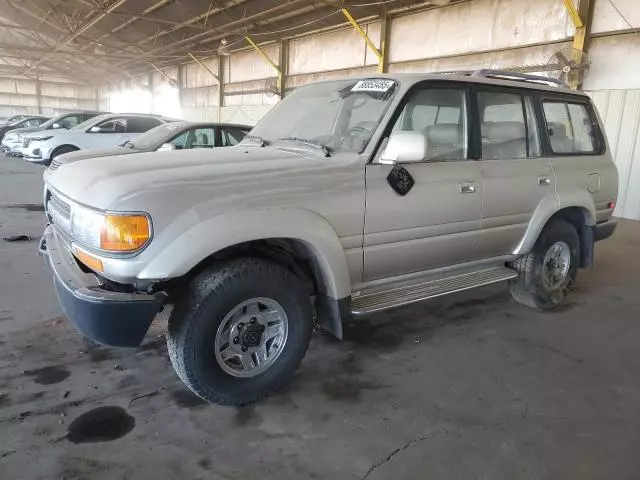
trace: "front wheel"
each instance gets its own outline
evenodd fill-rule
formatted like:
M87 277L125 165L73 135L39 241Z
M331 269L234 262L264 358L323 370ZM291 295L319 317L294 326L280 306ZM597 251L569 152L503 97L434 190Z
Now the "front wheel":
M568 290L576 278L580 256L580 240L577 232L573 225L566 221L559 219L552 221L544 228L531 252L517 259L512 266L520 274L511 284L511 293L514 299L528 306L540 309L551 309L560 305L566 297Z
M255 401L280 388L289 381L306 353L312 330L312 312L308 293L301 286L301 282L293 273L274 263L255 259L240 259L204 271L191 282L188 292L177 301L169 320L167 341L171 362L179 377L195 394L212 403L227 405L241 405Z

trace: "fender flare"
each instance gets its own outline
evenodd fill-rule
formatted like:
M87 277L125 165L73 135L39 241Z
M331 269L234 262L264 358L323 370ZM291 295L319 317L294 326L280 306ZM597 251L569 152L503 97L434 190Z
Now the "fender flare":
M349 272L343 248L337 235L329 223L320 215L309 210L292 208L266 208L266 209L232 212L216 216L205 220L197 219L197 223L163 247L159 253L137 276L141 279L168 279L180 277L186 274L208 257L228 247L251 241L273 238L285 238L302 242L314 256L315 263L322 276L324 294L337 300L350 296L351 288Z
M521 255L530 251L533 247L543 229L551 217L560 211L567 208L576 207L580 209L583 213L586 226L594 226L596 223L596 213L595 204L591 195L588 191L579 189L566 189L558 192L546 195L539 203L534 212L530 220L527 228L521 240L513 252L514 255Z

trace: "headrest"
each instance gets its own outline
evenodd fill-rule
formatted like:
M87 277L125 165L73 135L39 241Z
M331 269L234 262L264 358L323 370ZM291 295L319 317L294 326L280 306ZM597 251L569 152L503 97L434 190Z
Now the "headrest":
M456 145L460 143L461 133L457 124L437 124L427 128L426 133L429 144L447 144Z
M524 123L518 122L509 121L505 122L487 122L482 124L482 136L493 142L505 142L525 138L525 128Z
M566 128L564 124L559 122L549 122L548 125L549 132L549 136L553 138L562 138L567 136L566 132Z

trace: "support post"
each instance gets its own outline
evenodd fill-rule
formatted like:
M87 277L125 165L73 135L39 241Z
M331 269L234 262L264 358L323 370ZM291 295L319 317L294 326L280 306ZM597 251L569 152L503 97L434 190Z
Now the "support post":
M41 84L39 74L39 73L38 74L35 81L36 97L37 106L38 114L42 114L42 103Z
M384 59L383 54L375 45L371 40L366 33L353 17L350 13L346 8L342 8L341 10L343 14L349 22L360 35L364 40L369 47L374 53L378 58L378 71L382 73L384 70Z
M279 95L280 99L283 99L285 95L286 85L286 80L288 73L288 61L289 45L289 41L285 39L280 41L279 50L279 64L280 70L278 80L278 87Z
M379 57L379 73L387 73L389 69L389 63L388 59L389 55L390 35L391 22L385 7L381 20L380 43L381 47L380 49L381 57Z
M218 57L218 97L217 120L220 124L221 118L222 109L224 105L224 97L225 99L224 90L225 66L226 61L226 57L222 55Z

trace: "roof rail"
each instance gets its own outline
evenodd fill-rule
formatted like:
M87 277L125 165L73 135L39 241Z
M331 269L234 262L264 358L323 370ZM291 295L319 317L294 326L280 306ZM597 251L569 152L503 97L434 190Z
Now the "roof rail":
M540 76L507 71L488 69L479 69L472 72L470 76L474 76L488 78L500 78L508 80L510 79L527 82L550 84L560 87L569 88L566 83L558 79Z

